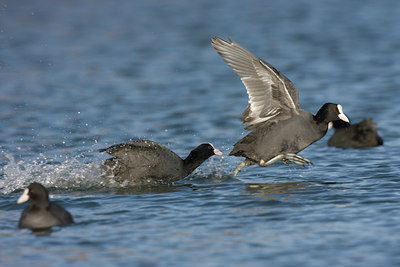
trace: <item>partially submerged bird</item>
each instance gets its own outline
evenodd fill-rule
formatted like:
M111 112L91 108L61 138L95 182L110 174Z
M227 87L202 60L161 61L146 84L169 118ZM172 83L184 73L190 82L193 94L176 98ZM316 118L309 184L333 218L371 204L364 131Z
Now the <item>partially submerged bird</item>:
M232 40L226 41L218 37L214 37L211 42L214 48L241 79L246 88L249 98L248 105L242 115L241 119L246 128L253 131L236 143L229 155L247 158L237 166L233 174L235 177L243 167L255 164L264 167L281 160L285 164L292 162L298 165L311 164L311 161L296 154L324 136L328 129L331 122L337 120L350 121L343 112L341 105L330 103L325 103L315 115L301 109L299 104L298 91L291 81L270 64L260 59Z
M17 201L18 205L27 201L30 201L30 206L25 209L21 215L19 222L19 227L23 228L38 229L44 229L59 225L64 225L73 223L73 219L70 213L62 207L55 203L49 201L48 192L45 187L38 183L31 183L24 191Z
M222 153L211 144L202 144L197 147L183 160L174 152L162 145L156 142L147 140L137 140L126 143L118 144L102 150L100 152L104 151L113 156L105 161L104 165L107 166L107 175L114 176L117 181L121 182L126 180L139 183L144 182L172 182L184 178L190 174L207 159L214 155L222 156Z
M338 147L343 148L354 148L371 147L383 145L383 139L379 136L377 132L376 124L370 117L356 124L351 124L346 122L340 121L334 121L333 126L335 130L334 134L330 138L328 142L328 146Z

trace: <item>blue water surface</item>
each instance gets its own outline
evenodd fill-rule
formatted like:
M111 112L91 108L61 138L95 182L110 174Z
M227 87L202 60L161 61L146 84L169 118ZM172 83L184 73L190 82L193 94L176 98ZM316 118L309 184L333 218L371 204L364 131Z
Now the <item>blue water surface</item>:
M326 1L307 0L189 1L178 0L118 1L91 0L85 1L23 1L1 0L0 9L0 266L123 266L400 266L400 91L400 2L395 0L371 1L352 0ZM254 166L244 168L235 180L231 174L242 158L227 157L232 145L246 134L239 119L247 104L247 94L240 80L210 45L213 35L231 38L283 72L298 88L302 108L314 113L326 102L340 103L354 123L368 117L374 118L385 144L380 147L361 149L339 149L326 146L331 133L299 154L313 161L314 165L306 168L278 163L265 168ZM101 164L108 156L97 152L102 148L137 138L151 139L165 145L184 158L199 143L211 142L225 154L222 158L212 157L187 178L170 185L148 186L125 186L102 176ZM51 232L40 236L16 227L24 206L15 203L23 189L33 181L40 182L50 190L51 198L71 212L76 223L67 227L54 227Z

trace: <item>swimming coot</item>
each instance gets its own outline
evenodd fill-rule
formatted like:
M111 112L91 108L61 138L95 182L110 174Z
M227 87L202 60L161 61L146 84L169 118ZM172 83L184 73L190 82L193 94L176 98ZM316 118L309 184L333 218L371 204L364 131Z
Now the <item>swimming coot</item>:
M328 142L328 146L338 147L343 148L356 148L371 147L383 145L383 139L379 136L377 132L376 124L370 117L356 124L352 124L338 120L333 122L333 127L335 128L335 132L331 137Z
M213 46L223 59L235 72L241 79L246 88L249 98L248 105L242 115L241 119L248 130L254 130L235 144L229 155L247 158L237 166L234 172L234 177L245 166L256 164L264 167L280 160L285 164L292 162L299 165L310 164L311 161L296 154L323 137L326 133L330 122L337 120L349 121L343 112L341 105L330 103L324 104L315 116L300 108L297 89L291 81L270 64L260 59L230 39L226 41L216 36L212 41Z
M62 207L55 203L49 201L48 192L45 187L38 183L32 183L24 191L17 201L18 204L28 201L30 202L30 206L25 209L22 214L19 221L19 228L41 229L48 228L53 226L70 224L73 223L73 219L70 213Z
M113 156L105 161L104 165L107 166L107 175L114 176L117 181L121 182L126 180L139 183L144 182L172 182L184 178L190 174L207 159L214 155L222 156L222 153L211 144L202 144L197 147L183 160L174 152L162 145L156 142L147 140L136 140L126 143L118 144L102 150Z

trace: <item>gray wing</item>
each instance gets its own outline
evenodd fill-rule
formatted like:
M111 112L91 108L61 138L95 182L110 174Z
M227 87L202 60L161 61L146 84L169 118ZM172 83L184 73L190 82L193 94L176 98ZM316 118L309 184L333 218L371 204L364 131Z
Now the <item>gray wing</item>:
M61 224L68 224L73 223L73 218L71 214L66 210L64 208L53 202L51 202L50 205L50 210L51 214L59 220Z
M298 109L300 109L298 95L298 91L291 81L272 66L266 62L260 59L230 39L228 42L216 36L212 41L213 46L223 59L234 71L241 79L246 88L249 98L248 105L241 118L247 129L253 128L257 125L264 122L274 122L286 119L290 117L294 114L299 114Z
M160 163L162 159L170 161L177 161L181 160L179 156L175 153L164 146L158 143L152 141L146 140L138 140L125 143L114 145L108 148L102 150L99 152L106 152L113 156L126 165L130 167L152 167Z

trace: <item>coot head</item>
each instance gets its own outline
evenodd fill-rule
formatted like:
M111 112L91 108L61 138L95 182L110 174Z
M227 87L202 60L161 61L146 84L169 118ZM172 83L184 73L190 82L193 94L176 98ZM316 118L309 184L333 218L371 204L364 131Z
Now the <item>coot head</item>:
M350 121L347 117L343 112L342 106L339 104L329 103L325 103L320 109L315 116L315 120L319 123L330 123L330 127L331 127L334 121L341 120L348 123Z
M188 157L198 159L206 159L214 155L222 156L223 155L221 151L215 148L212 144L209 143L205 143L200 145L193 150L191 152Z
M23 203L29 200L30 204L34 206L44 206L49 205L49 199L48 192L45 187L38 183L31 183L28 188L25 189L23 193L19 198L17 201L18 204Z

